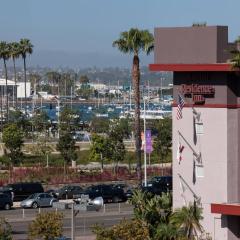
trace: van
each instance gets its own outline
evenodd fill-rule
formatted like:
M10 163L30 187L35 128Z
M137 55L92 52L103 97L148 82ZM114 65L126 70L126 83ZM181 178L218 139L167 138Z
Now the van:
M32 194L36 193L40 193L44 192L44 190L42 184L38 182L22 182L18 183L15 183L6 185L4 188L4 190L12 191L13 201L20 201L25 199Z

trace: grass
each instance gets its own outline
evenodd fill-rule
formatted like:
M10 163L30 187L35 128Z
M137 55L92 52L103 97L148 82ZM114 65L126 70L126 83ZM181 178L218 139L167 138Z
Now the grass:
M47 165L47 161L46 157L37 155L24 154L24 158L23 162L18 166L32 166L36 165L40 166L45 166ZM63 166L64 162L64 160L60 154L49 154L48 159L49 166ZM170 163L172 160L172 153L170 150L169 153L167 157L162 161L157 154L153 152L150 156L150 160L151 164ZM90 151L88 150L84 150L80 151L77 151L78 158L77 159L77 164L81 164L85 165L91 162L89 159L89 155ZM130 166L136 162L135 152L127 152L124 160L122 163L128 164ZM9 162L9 161L8 157L4 155L4 156L0 157L0 162L2 166L7 166ZM144 156L142 153L141 156L142 164L144 161ZM149 156L147 153L147 164L149 161ZM107 162L110 163L112 162Z

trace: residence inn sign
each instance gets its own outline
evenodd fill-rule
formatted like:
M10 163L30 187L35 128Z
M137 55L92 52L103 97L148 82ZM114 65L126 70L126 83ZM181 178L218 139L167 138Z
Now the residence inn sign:
M188 84L183 84L181 85L181 89L180 91L185 98L192 98L192 102L195 104L204 104L205 102L205 98L214 97L215 92L215 88L211 85L204 85L194 84L186 85Z

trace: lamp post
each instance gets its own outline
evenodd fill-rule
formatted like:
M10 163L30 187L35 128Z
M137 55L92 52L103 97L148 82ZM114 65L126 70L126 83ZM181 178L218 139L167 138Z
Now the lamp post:
M60 101L61 100L57 99L58 109L58 129L57 138L59 139L60 125Z
M146 150L146 99L147 101L148 97L143 97L144 105L144 185L146 188L147 184L147 165Z

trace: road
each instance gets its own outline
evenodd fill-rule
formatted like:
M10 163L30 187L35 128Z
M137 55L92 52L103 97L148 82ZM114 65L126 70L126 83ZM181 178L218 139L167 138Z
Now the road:
M92 235L92 226L96 224L102 224L107 227L109 227L120 222L123 219L127 219L131 218L133 213L131 205L126 203L119 204L106 204L105 207L98 212L81 212L77 214L76 219L76 236L87 236ZM43 208L39 210L29 209L25 209L23 214L23 209L15 209L7 211L0 211L0 217L4 217L8 220L12 227L14 240L23 240L27 239L27 235L28 227L31 222L35 217L38 212L57 211L52 208ZM59 210L64 214L64 218L63 225L64 236L71 237L71 209L66 210Z

